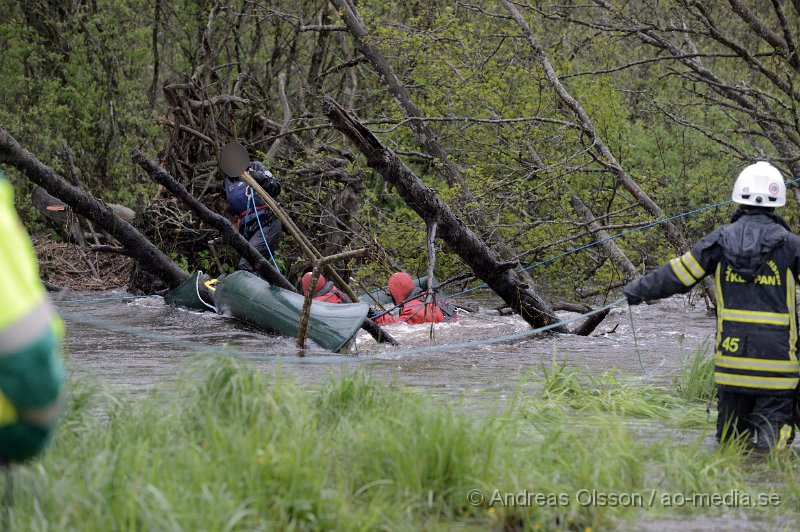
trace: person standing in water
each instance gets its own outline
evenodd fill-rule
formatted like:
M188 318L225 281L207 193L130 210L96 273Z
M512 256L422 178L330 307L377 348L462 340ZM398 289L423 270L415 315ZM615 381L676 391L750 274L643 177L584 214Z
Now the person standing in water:
M753 439L756 449L785 448L793 439L793 412L800 371L797 355L798 337L795 293L800 264L800 237L792 233L788 225L774 210L786 204L786 188L781 173L769 163L761 161L748 166L741 171L733 187L732 198L739 205L729 224L719 227L697 242L690 251L626 286L623 291L630 305L687 292L707 275L714 276L717 320L714 378L718 393L717 440L723 442L728 438L742 435Z

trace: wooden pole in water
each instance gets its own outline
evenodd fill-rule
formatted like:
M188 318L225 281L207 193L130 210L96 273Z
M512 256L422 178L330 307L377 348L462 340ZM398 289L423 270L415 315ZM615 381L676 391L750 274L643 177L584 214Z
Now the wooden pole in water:
M434 302L435 295L434 294L433 280L436 256L435 251L435 241L437 229L437 221L432 221L427 226L427 253L428 257L427 276L427 286L424 310L426 314L428 311L428 304ZM434 323L431 322L430 331L430 336L433 337Z
M323 258L321 254L313 245L275 200L255 181L246 170L241 175L242 180L257 193L281 221L287 231L298 243L303 251L312 263ZM399 345L396 341L371 319L365 318L363 328L369 332L377 342L381 343L385 342L394 345ZM350 297L353 302L358 302L359 298L356 294L334 269L329 263L324 263L325 270L336 284L342 290Z
M314 290L320 275L320 271L325 265L337 260L345 259L361 255L367 252L365 248L349 251L314 260L312 273L309 284L309 288L304 295L304 302L300 321L298 326L297 341L297 346L303 350L305 347L305 342L308 328L311 306L313 299Z
M253 189L279 218L289 234L296 240L304 252L312 263L322 258L321 254L296 225L282 208L252 177L248 172L244 172L241 177L245 183ZM355 302L359 301L357 295L333 268L329 263L325 263L324 266L326 272L337 285L341 289Z
M313 268L308 287L304 295L304 302L300 321L298 326L297 339L297 347L301 349L305 349L305 343L309 320L312 300L313 301L314 292L320 275L320 264L315 261Z

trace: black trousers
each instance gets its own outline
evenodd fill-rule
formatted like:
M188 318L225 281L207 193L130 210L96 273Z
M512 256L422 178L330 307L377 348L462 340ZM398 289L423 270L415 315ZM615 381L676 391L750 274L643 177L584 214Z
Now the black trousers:
M794 440L794 411L795 397L739 393L718 389L718 413L716 438L721 442L729 438L745 435L749 438L755 438L754 446L759 449L784 448Z
M255 222L248 224L247 231L244 236L259 252L267 261L271 263L269 249L275 255L282 236L282 224L276 217L266 223L262 222L263 236L261 231ZM241 257L235 269L253 272L255 271L248 261Z

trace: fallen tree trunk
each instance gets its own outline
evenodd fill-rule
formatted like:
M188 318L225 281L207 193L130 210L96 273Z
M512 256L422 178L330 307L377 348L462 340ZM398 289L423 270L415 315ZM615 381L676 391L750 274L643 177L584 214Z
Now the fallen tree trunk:
M409 126L414 133L421 148L432 157L433 165L450 187L457 187L459 200L464 206L460 215L477 231L484 231L482 238L490 244L504 260L515 260L516 254L498 232L489 230L492 226L487 219L487 214L481 207L469 208L470 204L479 205L469 185L458 164L446 151L437 133L425 119L425 114L414 102L407 88L393 70L390 62L375 43L375 39L369 32L353 0L332 0L360 52L366 57L395 100L403 114L409 121ZM516 275L528 283L533 282L526 270L518 270Z
M323 110L336 129L345 134L367 158L367 164L378 172L390 183L394 185L402 198L427 224L436 223L439 237L451 247L472 270L480 278L533 327L539 327L557 323L558 319L548 304L527 285L522 282L512 270L516 263L502 263L488 247L468 228L438 196L436 192L426 186L391 150L387 148L363 125L347 113L339 104L329 97L324 97L322 102ZM568 332L564 326L554 329L560 332Z
M592 333L597 326L602 322L609 313L611 309L607 309L589 317L578 326L570 332L573 334L581 336L587 336Z
M14 166L31 181L37 184L71 207L74 212L83 216L118 240L142 267L160 278L173 288L179 286L189 275L183 271L134 227L114 214L110 207L90 194L64 180L58 173L38 160L35 156L20 146L18 142L4 129L0 127L0 163Z

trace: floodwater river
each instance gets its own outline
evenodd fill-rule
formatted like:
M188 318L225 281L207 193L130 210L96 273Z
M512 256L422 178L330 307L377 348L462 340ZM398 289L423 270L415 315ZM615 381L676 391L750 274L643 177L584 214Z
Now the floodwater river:
M71 292L54 296L57 306L67 317L66 345L71 369L76 372L93 374L106 383L138 393L177 375L198 352L195 348L161 342L162 337L205 344L211 349L230 349L267 355L253 363L260 367L276 369L291 375L299 382L318 381L331 374L357 366L368 366L374 375L407 385L431 389L434 393L458 396L505 395L512 391L529 370L537 371L543 362L548 366L552 360L586 368L593 373L617 368L624 374L647 379L664 380L677 374L681 359L711 340L715 324L702 303L691 306L686 298L678 297L652 305L641 305L633 308L633 330L627 305L616 306L590 337L552 334L500 344L397 356L389 345L378 346L366 332L360 331L351 350L352 356L344 357L317 350L307 350L304 357L299 356L293 340L269 335L236 321L215 315L165 306L161 297L131 300L95 301L124 293ZM530 328L519 316L501 316L493 309L495 301L481 299L479 312L459 317L455 322L431 326L402 324L387 327L387 331L400 341L403 349L486 339L525 331ZM135 334L110 331L97 321L132 328ZM92 323L76 323L68 317L73 315ZM560 313L564 319L576 316L569 313Z

